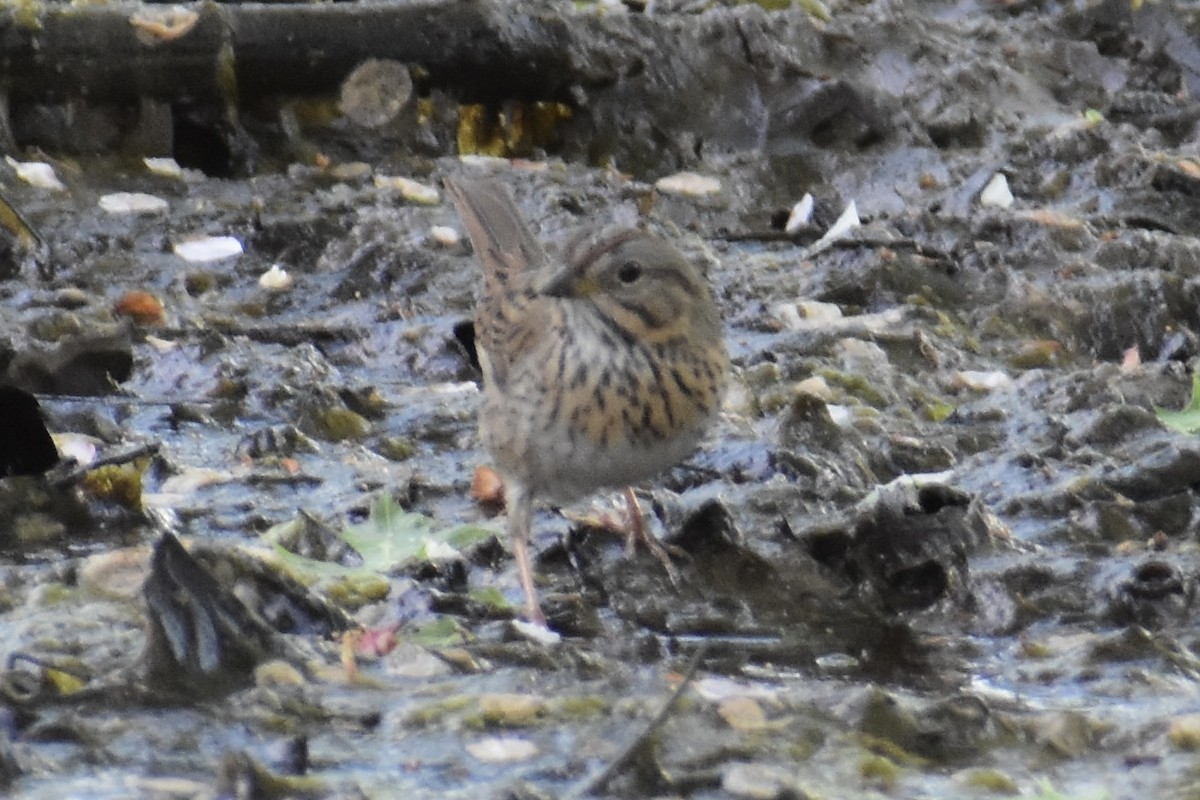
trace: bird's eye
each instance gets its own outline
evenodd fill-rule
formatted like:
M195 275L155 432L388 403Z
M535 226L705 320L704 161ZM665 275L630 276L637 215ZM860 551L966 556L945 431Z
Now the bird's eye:
M642 267L636 262L630 261L622 264L618 269L617 276L622 283L627 285L635 282L641 277L642 271Z

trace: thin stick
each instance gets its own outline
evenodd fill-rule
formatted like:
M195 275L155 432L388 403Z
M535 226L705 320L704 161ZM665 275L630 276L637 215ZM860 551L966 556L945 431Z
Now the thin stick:
M583 779L569 792L564 796L564 800L576 800L601 792L610 781L633 759L636 754L665 722L673 711L683 693L693 680L706 649L706 645L701 643L691 658L679 684L657 713L648 723L608 765L593 776Z
M100 467L128 463L144 456L157 454L160 448L159 443L147 443L122 452L115 453L98 458L90 464L76 466L64 474L55 476L49 479L50 485L56 488L62 488L76 483L84 477L87 473Z

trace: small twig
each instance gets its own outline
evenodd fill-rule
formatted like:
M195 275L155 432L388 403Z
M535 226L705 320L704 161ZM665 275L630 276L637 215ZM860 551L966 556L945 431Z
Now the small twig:
M166 328L156 330L154 335L168 339L189 339L214 333L230 337L244 337L259 343L284 345L292 347L313 342L348 342L362 338L362 332L356 329L332 326L320 323L296 323L276 326L261 326L219 325Z
M76 483L84 477L87 473L100 467L118 465L131 462L145 456L157 454L160 448L159 443L149 443L140 445L128 450L100 457L90 464L73 466L68 472L48 478L48 483L55 488L63 488Z
M122 395L76 395L56 393L33 393L39 402L50 403L75 403L101 405L135 406L140 407L167 406L185 403L189 405L204 406L217 404L218 400L199 398L161 399L141 398Z
M937 262L954 263L954 259L949 253L908 238L871 237L867 236L850 236L827 243L826 249L834 249L849 250L887 248L892 250L910 252L917 256ZM808 229L793 235L780 230L726 232L715 237L728 242L789 242L798 246L810 245L815 238Z
M844 239L839 239L829 244L830 249L844 249L849 250L879 248L910 252L917 256L933 261L954 263L954 258L947 252L921 243L912 238L895 239L884 237L875 238L866 236L860 237L851 236Z
M634 758L637 753L667 720L684 692L691 683L698 669L707 646L702 642L697 648L686 668L678 686L651 720L607 766L591 776L582 780L564 796L564 800L576 800L601 792L610 781Z
M17 664L22 662L30 664L44 671L54 670L76 678L83 682L89 681L91 677L83 672L70 667L60 666L47 659L28 653L18 651L10 654L6 661L6 669L10 671L14 670Z
M798 245L808 244L819 238L819 231L813 228L806 228L793 234L780 229L732 231L722 231L715 234L713 238L732 243L749 242L760 242L764 243L779 242L786 242Z

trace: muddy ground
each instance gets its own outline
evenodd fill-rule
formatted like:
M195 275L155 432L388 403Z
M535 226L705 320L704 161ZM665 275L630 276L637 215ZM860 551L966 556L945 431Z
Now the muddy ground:
M675 3L509 9L478 2L495 35L495 75L406 63L416 97L398 96L388 67L353 98L292 97L228 108L159 96L130 124L128 107L14 92L2 189L41 242L8 217L0 356L6 379L35 393L62 452L119 462L96 478L71 469L1 480L2 792L11 797L566 797L1200 797L1200 675L1195 614L1200 442L1164 424L1157 410L1187 406L1200 339L1200 155L1197 144L1200 14L1192 4L965 2L839 2L778 10ZM656 531L677 548L680 583L594 523L617 506L609 497L536 514L534 548L555 642L512 624L521 601L498 502L473 499L478 388L468 327L479 273L439 182L459 173L501 180L551 248L580 226L647 223L673 236L716 286L735 370L720 422L695 458L639 490ZM177 245L202 236L235 237L243 254L190 262ZM505 75L518 32L567 49ZM102 210L102 197L143 192L166 204L143 212ZM50 162L63 188L29 184L15 172L23 161ZM862 222L837 241L820 239L852 201ZM813 221L784 230L790 209L808 192L816 199ZM38 31L14 10L0 46ZM182 175L150 170L141 155L176 156ZM682 188L658 181L686 170L711 180ZM983 189L1004 174L1012 204Z

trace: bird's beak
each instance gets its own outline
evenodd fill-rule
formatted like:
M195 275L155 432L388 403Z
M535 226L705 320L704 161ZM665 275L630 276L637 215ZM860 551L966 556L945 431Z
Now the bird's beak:
M557 270L543 272L535 282L535 291L539 294L552 297L586 297L598 291L599 287L594 280L579 275L577 271L569 265Z

